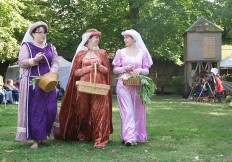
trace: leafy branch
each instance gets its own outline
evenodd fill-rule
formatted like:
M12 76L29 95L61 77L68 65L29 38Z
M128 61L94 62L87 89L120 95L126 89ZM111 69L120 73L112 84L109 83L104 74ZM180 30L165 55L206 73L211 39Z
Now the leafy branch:
M156 84L154 83L152 79L148 77L143 75L139 75L138 77L140 78L141 82L141 87L139 93L140 98L142 99L143 105L145 105L145 106L150 104L155 91L157 88Z
M149 77L142 75L141 75L136 76L140 79L141 83L140 92L139 90L139 95L142 101L143 105L145 105L145 106L150 104L155 91L157 88L157 87L153 80ZM124 75L120 77L124 80L129 80L127 79L134 77L130 74L124 74Z
M30 82L29 85L33 85L33 89L34 89L36 84L37 84L40 79L40 76L34 76Z

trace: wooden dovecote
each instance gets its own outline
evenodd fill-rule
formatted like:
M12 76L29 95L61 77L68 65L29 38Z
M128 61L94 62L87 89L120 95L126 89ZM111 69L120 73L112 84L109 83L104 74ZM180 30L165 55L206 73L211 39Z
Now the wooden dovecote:
M185 74L185 82L189 84L189 86L192 86L193 80L192 72L193 70L197 76L201 70L205 69L210 71L213 66L214 65L219 68L219 63L221 59L221 50L222 38L221 40L222 34L222 29L206 19L202 16L195 22L195 23L186 30L183 36L184 36L184 52Z

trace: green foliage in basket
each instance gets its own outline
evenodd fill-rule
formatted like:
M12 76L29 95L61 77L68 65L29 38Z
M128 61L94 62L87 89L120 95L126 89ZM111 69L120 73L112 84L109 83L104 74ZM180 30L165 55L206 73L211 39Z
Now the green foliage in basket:
M34 76L30 82L29 86L30 85L33 85L33 89L34 89L36 84L37 84L40 79L40 76Z
M143 105L145 105L145 106L150 104L155 91L157 88L157 87L153 80L150 78L146 76L142 75L140 75L136 76L140 79L141 83L140 92L139 90L139 95L142 101ZM128 80L128 79L133 77L133 75L131 74L124 74L124 75L120 77L124 80Z
M154 93L157 88L156 83L155 85L154 81L150 78L149 77L142 75L137 76L140 78L141 82L141 87L139 93L141 100L142 98L143 105L145 105L145 106L151 103L151 101L153 97Z

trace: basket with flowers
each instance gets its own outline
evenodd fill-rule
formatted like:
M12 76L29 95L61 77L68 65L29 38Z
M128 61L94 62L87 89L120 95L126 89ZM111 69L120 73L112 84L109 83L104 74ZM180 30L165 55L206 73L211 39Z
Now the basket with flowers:
M139 75L135 77L131 74L125 74L120 77L121 79L122 77L123 83L126 86L140 86L139 95L142 101L143 105L147 105L150 104L155 91L156 91L157 87L153 80L149 77L143 75Z

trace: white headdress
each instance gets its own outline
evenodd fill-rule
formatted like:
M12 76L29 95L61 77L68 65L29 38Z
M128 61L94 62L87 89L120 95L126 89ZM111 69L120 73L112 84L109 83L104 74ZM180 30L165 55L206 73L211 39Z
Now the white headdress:
M99 35L100 37L101 33L102 32L95 31L97 32L93 31L95 32L88 32L83 34L82 36L82 40L80 44L78 46L76 50L76 52L73 58L71 68L72 69L73 62L79 51L84 50L88 50L86 46L85 45L88 40L89 39L91 35ZM99 47L97 46L92 49L95 50L99 49Z
M29 32L32 25L30 25L30 26L25 34L23 39L21 43L21 45L25 42L33 42L33 38L30 33L31 32Z
M130 35L136 42L136 47L141 48L145 51L147 52L147 54L151 57L147 57L149 58L149 62L152 64L153 62L150 54L146 46L145 45L141 36L136 30L132 29L128 30L127 30L121 33L121 35Z
M88 49L85 45L88 40L89 39L91 35L94 35L92 34L97 32L86 32L88 33L84 33L82 36L82 40L80 44L78 46L75 53L74 58L73 56L71 67L69 71L69 76L70 78L70 73L73 66L73 61L74 63L75 58L78 54L79 51L84 50L88 50ZM95 50L100 48L98 46L94 48ZM100 32L97 33L102 34Z
M91 32L87 33L84 33L82 36L82 40L80 44L79 44L77 48L74 56L72 61L71 70L72 68L73 62L79 51L84 50L85 50L85 46L84 46L89 38L90 38L91 34Z
M30 25L30 26L24 36L23 41L22 39L21 45L25 42L33 42L33 38L32 35L31 35L34 29L40 26L44 26L46 29L47 31L48 29L48 28L47 24L41 21L37 21L39 22L36 22ZM46 44L46 39L45 42Z
M24 36L23 41L22 39L21 45L21 47L23 43L26 42L33 42L33 38L31 34L34 29L39 26L43 25L48 31L48 27L47 24L41 21L34 23L30 25L30 26L27 30L27 31ZM19 77L21 77L23 70L24 69L20 68L20 73ZM46 39L45 42L46 44Z

